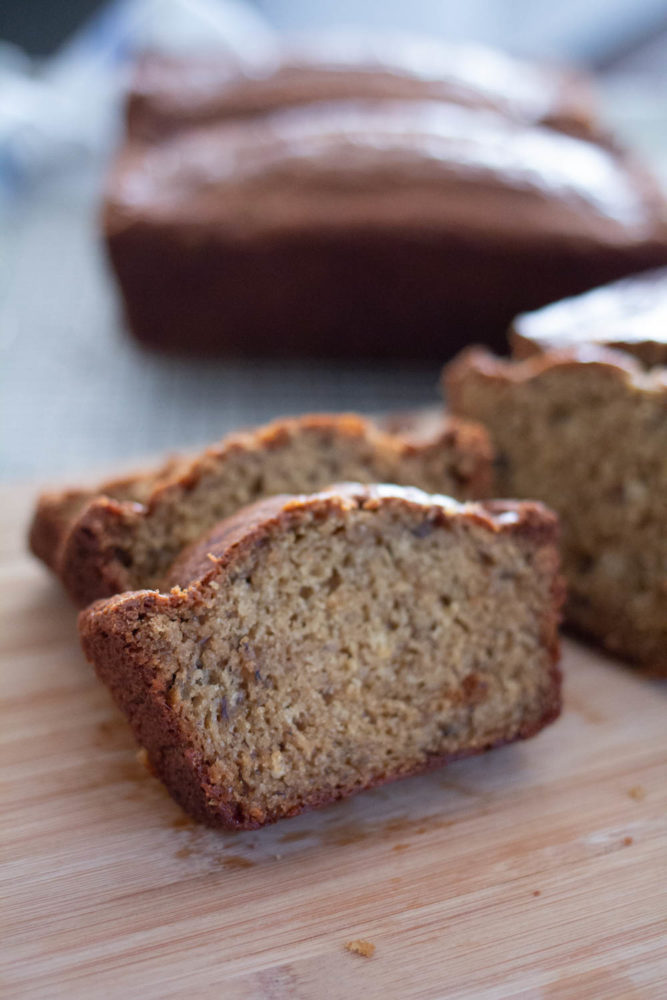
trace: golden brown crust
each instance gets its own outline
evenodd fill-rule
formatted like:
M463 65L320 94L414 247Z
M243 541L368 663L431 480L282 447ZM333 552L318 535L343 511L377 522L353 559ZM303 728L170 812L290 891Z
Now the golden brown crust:
M447 400L454 412L464 413L462 393L469 378L473 375L491 384L518 384L531 382L550 372L581 370L584 365L588 370L635 392L667 399L667 368L658 367L646 372L638 360L623 351L591 344L583 344L579 347L524 355L515 360L498 357L484 347L472 346L461 352L444 370L442 376L442 387Z
M213 826L234 829L253 829L383 783L404 777L520 739L527 739L556 718L560 711L560 685L558 625L564 593L558 570L557 517L539 503L502 501L462 505L446 497L429 496L418 490L384 486L365 487L356 483L338 485L313 496L267 498L238 513L217 528L210 542L211 556L199 553L181 566L182 584L166 594L148 591L118 595L98 602L79 614L79 630L84 652L125 713L140 744L146 748L151 766L180 805L196 819ZM548 660L548 690L539 719L524 720L515 730L482 745L465 746L455 753L435 754L419 767L400 767L352 786L325 792L315 787L293 806L266 811L250 805L233 804L231 790L221 786L197 745L197 740L174 711L170 699L170 679L160 667L161 649L159 643L148 649L136 638L143 619L159 614L177 621L184 613L196 616L210 587L224 583L252 549L263 546L270 533L295 526L308 517L324 520L341 509L376 510L386 505L420 509L428 519L447 529L461 522L478 525L495 534L519 537L539 555L540 572L550 581L551 600L542 613L539 632Z
M56 573L79 606L101 597L148 585L148 580L130 572L137 533L162 511L172 508L177 520L179 505L187 506L194 491L215 465L222 468L240 454L263 456L291 447L291 442L306 434L321 434L344 449L362 443L368 452L369 470L377 456L389 456L397 471L407 482L422 469L417 484L436 488L435 477L442 476L441 489L463 498L488 496L491 486L491 451L487 433L476 424L443 416L419 442L408 434L387 434L371 422L353 414L311 415L279 420L258 429L232 434L191 461L172 460L157 471L148 471L129 478L104 483L95 490L45 494L39 501L30 532L30 549Z
M551 369L567 367L578 367L583 364L603 366L611 370L613 377L618 377L614 372L624 373L622 377L643 375L641 366L632 358L610 348L594 345L584 344L579 347L547 352L535 352L516 359L509 359L496 356L485 347L474 345L459 354L443 371L443 385L447 393L455 392L462 381L472 370L482 373L485 377L521 382L530 380Z

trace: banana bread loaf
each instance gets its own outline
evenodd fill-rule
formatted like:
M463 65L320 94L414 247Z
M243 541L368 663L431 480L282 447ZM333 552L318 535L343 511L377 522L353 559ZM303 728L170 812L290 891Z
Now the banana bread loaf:
M125 713L153 768L175 798L193 817L215 826L253 828L403 776L533 734L559 714L559 689L557 621L561 593L553 516L538 504L494 502L464 505L410 488L348 484L314 496L274 497L241 511L218 527L174 566L172 592L139 591L98 602L80 614L83 649Z
M483 497L489 494L491 475L491 453L487 434L481 427L443 417L419 437L386 433L371 422L353 415L315 415L282 420L252 431L234 434L190 461L171 459L166 465L131 478L105 483L95 489L42 495L35 514L30 537L32 551L58 575L79 605L126 590L159 586L167 569L183 548L223 518L256 499L278 493L317 490L345 477L365 482L390 481L453 494L462 499Z
M130 141L121 152L108 182L104 226L111 263L118 280L129 327L143 343L178 352L215 352L228 355L396 357L447 356L479 337L499 346L514 315L641 269L667 264L667 207L654 181L619 152L551 130L518 124L494 113L438 102L347 102L284 109L258 118L191 129L153 146Z
M541 123L576 135L594 132L594 102L589 81L580 74L519 59L480 46L450 45L419 39L382 38L371 41L348 36L335 39L311 39L309 46L294 46L250 59L202 53L183 57L153 52L144 52L137 63L127 103L128 134L144 141L154 141L196 125L262 114L279 108L333 100L364 99L437 99L494 110L509 118L529 124Z
M539 498L554 508L561 518L563 564L568 586L567 621L614 652L656 674L667 675L667 367L646 368L628 352L583 344L560 351L548 351L517 360L502 360L481 349L470 349L450 365L445 374L447 399L454 412L486 423L497 452L497 490L501 495ZM584 335L585 325L576 323L574 302L563 308L565 342L572 328ZM516 325L522 333L529 331L536 351L539 316ZM630 321L621 334L623 339L632 340L633 328ZM595 325L591 326L591 339L606 335ZM585 315L590 308L590 299L585 296L581 305ZM548 341L557 339L549 324ZM613 323L607 331L613 337Z

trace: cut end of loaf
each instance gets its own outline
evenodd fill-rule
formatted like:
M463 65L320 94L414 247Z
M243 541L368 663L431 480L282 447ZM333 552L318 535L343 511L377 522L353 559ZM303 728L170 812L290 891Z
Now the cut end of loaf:
M561 517L563 566L568 585L567 623L649 674L667 675L667 539L664 531L667 517L667 367L647 367L628 352L581 341L576 347L513 359L501 359L481 348L470 348L446 368L444 376L448 400L455 413L485 423L496 447L498 488L505 495L536 498L552 506Z
M138 592L100 602L80 616L84 650L127 714L154 767L176 799L198 819L220 827L253 828L443 762L532 735L557 715L560 708L557 627L561 590L555 544L556 518L538 504L465 504L411 490L353 484L308 497L273 498L243 512L217 531L190 565L172 593Z

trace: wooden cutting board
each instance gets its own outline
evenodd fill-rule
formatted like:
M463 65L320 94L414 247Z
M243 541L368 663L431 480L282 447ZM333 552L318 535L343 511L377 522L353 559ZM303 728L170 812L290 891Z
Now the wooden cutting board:
M2 997L268 999L435 997L478 998L667 998L667 689L569 641L564 645L565 710L561 720L535 739L250 834L222 834L193 826L139 762L126 724L78 651L74 611L42 568L24 552L25 521L34 495L29 489L5 488L0 494L0 534L2 742ZM370 959L346 950L345 943L360 939L376 945Z

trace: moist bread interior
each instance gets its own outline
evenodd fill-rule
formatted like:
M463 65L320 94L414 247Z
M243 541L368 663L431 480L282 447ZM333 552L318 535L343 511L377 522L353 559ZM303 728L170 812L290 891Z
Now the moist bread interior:
M552 649L545 646L545 607L551 609L552 576L539 572L545 552L477 527L445 527L429 522L422 513L388 509L378 512L356 511L347 518L313 519L274 536L252 551L224 583L212 580L185 616L156 616L145 625L147 642L166 653L165 669L173 674L169 700L188 728L198 732L215 781L228 787L242 812L250 799L252 817L293 810L316 786L319 798L327 799L426 766L430 758L485 747L538 727L553 696Z

